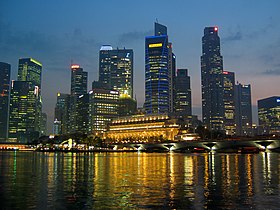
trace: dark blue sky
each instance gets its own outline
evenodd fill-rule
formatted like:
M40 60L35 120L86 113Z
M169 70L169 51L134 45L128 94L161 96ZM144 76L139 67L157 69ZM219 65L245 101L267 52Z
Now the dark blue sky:
M135 90L140 107L144 101L144 46L145 36L153 34L153 23L156 19L168 27L169 40L173 43L173 50L177 57L177 68L189 68L192 83L193 105L195 113L200 113L201 100L200 73L201 38L205 26L218 26L221 40L221 52L224 58L224 69L236 72L236 80L243 84L252 84L252 102L255 106L257 100L274 95L280 95L279 81L280 77L280 15L279 11L280 5L280 0L237 0L233 1L227 0L207 1L187 0L144 0L140 1L116 0L99 1L87 0L80 1L74 0L28 0L24 1L18 0L0 0L0 61L7 62L12 65L12 79L16 78L19 57L32 57L43 63L43 108L52 122L57 92L70 93L70 72L69 68L71 61L80 64L89 74L89 87L91 87L91 82L98 79L98 53L102 44L109 44L116 48L126 47L134 50Z

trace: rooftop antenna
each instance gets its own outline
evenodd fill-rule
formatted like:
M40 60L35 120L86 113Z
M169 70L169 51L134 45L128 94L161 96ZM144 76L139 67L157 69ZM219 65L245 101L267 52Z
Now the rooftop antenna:
M156 23L158 23L158 19L156 17Z

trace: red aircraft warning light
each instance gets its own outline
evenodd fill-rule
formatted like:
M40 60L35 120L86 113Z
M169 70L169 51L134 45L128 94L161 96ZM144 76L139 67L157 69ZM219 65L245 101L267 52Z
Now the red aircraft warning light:
M214 31L217 32L218 31L218 27L214 27Z

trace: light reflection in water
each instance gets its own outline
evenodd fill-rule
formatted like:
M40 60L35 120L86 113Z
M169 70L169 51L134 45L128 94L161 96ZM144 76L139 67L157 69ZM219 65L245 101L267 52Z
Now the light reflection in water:
M175 209L263 209L267 208L276 209L280 204L279 197L279 154L267 153L242 155L238 154L196 154L162 153L45 153L1 152L0 161L0 191L1 205L10 209L25 208L64 209L72 208L79 209L107 209L111 208L130 209L156 208Z

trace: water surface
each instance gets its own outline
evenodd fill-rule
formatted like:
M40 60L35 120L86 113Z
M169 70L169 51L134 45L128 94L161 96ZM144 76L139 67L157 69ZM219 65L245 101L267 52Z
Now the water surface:
M279 209L280 203L280 182L280 168L279 164L280 154L274 153L246 154L193 154L171 153L53 153L0 151L0 197L2 209Z

